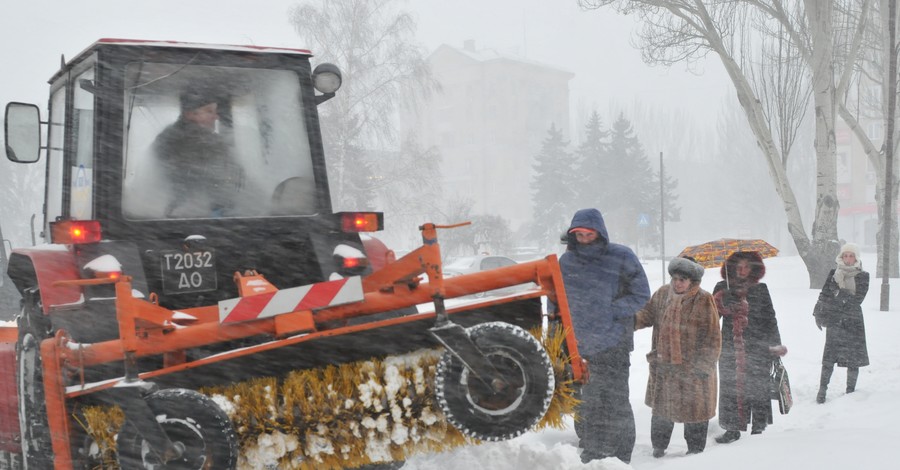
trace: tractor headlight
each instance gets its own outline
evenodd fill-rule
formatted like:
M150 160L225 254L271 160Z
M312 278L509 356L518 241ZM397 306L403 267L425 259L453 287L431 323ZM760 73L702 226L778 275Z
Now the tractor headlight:
M336 65L329 63L322 63L317 66L313 72L312 77L315 89L324 94L331 94L336 92L340 87L342 83L342 76L340 70Z

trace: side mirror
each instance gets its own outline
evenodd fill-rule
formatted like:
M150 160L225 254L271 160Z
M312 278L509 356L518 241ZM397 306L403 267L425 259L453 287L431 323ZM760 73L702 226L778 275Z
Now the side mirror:
M41 144L40 127L40 111L36 105L16 102L11 102L6 105L4 133L7 157L13 162L24 163L33 163L39 160Z

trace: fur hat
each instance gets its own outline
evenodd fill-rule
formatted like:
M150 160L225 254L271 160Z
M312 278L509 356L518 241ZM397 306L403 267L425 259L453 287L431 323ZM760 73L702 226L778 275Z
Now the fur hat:
M668 272L670 276L679 275L685 276L693 282L699 282L704 274L705 270L702 266L690 259L680 257L676 257L671 260L668 266Z
M853 243L845 243L840 249L838 259L844 253L848 252L853 253L858 260L860 257L860 250L857 244Z

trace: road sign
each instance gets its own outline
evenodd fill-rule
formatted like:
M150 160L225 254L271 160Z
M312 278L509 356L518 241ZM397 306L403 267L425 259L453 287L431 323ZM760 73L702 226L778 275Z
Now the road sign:
M650 222L650 218L648 214L641 213L638 217L638 226L641 227L645 227L649 226Z

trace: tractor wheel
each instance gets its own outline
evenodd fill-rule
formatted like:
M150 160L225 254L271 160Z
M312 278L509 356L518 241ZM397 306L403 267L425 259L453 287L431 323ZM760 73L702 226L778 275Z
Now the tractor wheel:
M42 312L39 292L31 290L24 301L22 311L18 319L17 370L16 374L22 454L22 468L26 470L52 468L54 460L47 416L40 345L41 341L49 336L46 320Z
M134 469L159 470L166 469L191 470L227 470L236 468L238 453L238 444L237 437L230 420L224 411L209 398L195 391L186 389L164 389L151 394L145 398L150 409L156 414L156 418L172 443L183 451L181 456L164 464L158 462L145 440L133 425L126 421L116 440L119 464L123 470Z
M467 329L469 336L488 360L507 379L509 387L497 393L485 385L467 369L457 357L448 351L443 354L436 373L436 394L441 408L450 422L465 435L485 441L496 441L509 439L518 436L536 425L546 412L554 392L555 380L551 362L541 343L524 329L504 322L492 322L476 325Z

